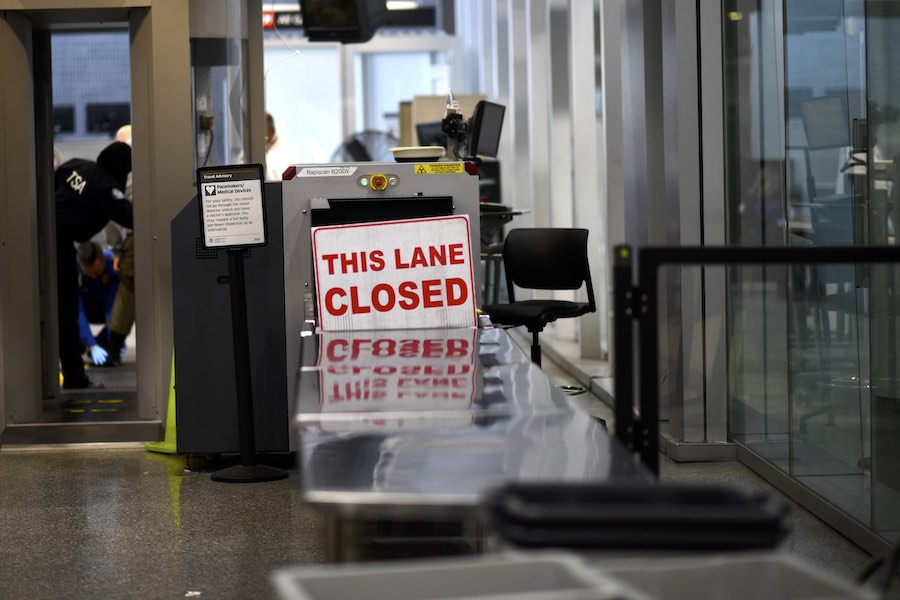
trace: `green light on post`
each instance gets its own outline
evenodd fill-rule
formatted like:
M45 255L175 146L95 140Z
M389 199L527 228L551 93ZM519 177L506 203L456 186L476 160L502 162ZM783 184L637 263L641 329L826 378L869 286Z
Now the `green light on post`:
M622 259L628 259L630 256L630 249L625 247L619 249L619 257Z

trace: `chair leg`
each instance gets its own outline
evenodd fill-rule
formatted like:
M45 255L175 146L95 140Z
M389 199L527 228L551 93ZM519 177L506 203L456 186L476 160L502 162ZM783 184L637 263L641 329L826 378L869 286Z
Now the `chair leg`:
M533 342L531 348L531 359L539 368L541 365L541 349L539 341L539 332L536 331L532 332L533 336Z

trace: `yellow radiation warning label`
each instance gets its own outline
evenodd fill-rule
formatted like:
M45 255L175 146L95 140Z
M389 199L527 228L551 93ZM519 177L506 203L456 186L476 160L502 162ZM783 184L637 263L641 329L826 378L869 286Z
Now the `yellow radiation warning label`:
M414 171L417 174L461 174L465 172L464 165L462 162L435 162L433 163L427 163L415 164Z

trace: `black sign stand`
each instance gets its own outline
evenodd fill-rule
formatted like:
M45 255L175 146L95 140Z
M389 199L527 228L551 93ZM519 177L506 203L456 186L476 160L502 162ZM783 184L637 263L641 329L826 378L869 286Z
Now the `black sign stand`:
M256 448L254 416L252 396L248 322L243 256L246 247L266 245L266 229L263 168L261 164L202 167L197 171L197 177L204 245L208 248L225 249L228 255L234 361L241 463L212 473L211 480L232 483L247 483L280 480L289 476L285 470L255 463ZM207 203L218 209L208 216L206 208ZM207 224L217 226L208 231Z
M289 475L285 470L255 463L256 450L254 417L252 397L247 309L243 257L243 248L232 248L227 250L229 265L229 275L235 370L241 464L216 471L211 476L211 480L232 483L247 483L280 480L285 478Z

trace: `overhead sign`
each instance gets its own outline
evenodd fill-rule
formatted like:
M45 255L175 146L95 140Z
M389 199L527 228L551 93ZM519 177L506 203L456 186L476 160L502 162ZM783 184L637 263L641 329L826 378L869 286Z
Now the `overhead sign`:
M263 168L258 164L206 167L198 169L198 190L204 246L208 248L236 248L250 246L261 246L267 244L265 214L263 198Z
M263 27L265 30L282 28L286 29L293 28L301 28L303 24L302 13L298 10L287 10L283 11L263 10Z
M324 331L450 327L476 326L475 296L469 222L467 215L319 227L312 229L312 236L319 326Z

